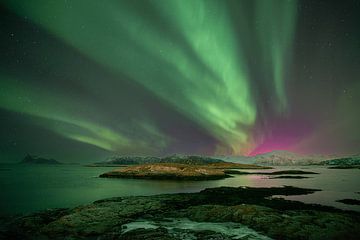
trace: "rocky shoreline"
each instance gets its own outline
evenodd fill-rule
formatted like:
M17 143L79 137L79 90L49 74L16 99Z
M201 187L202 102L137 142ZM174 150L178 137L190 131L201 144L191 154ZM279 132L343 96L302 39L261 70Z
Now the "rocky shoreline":
M100 200L90 204L70 209L54 209L40 212L29 215L15 217L3 224L0 233L0 239L96 239L100 240L119 239L235 239L357 239L360 233L360 214L356 212L339 210L331 207L304 203L276 198L270 198L274 195L294 195L309 194L319 190L313 189L305 189L285 186L287 187L261 188L239 187L240 188L224 187L206 189L197 193L167 194L148 196L118 197Z

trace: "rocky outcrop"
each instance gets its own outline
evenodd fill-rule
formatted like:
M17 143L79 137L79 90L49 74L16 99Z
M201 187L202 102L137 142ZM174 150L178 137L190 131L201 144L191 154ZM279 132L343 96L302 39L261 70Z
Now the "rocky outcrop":
M166 180L213 180L226 178L231 176L226 174L222 170L210 168L200 165L191 165L181 164L159 163L157 164L148 164L140 165L117 169L100 175L100 177L115 178L126 178L143 179Z
M350 205L360 205L360 200L354 199L340 199L342 200L337 200L337 202L339 202Z
M301 203L277 198L273 199L268 198L273 195L288 195L309 194L318 190L289 187L265 188L241 188L222 187L218 188L207 189L198 193L168 194L151 196L122 197L100 200L90 204L70 209L55 209L7 220L8 225L0 231L0 239L97 239L101 240L114 239L268 239L268 237L275 239L357 239L360 233L360 213L340 211L335 208Z
M257 175L295 175L312 174L317 174L319 173L309 171L295 170L288 170L269 172L247 172L235 170L225 170L224 172L228 174L247 175L251 174L254 175L254 174Z
M178 212L177 216L186 217L194 221L205 222L212 222L216 221L225 222L234 222L246 225L275 239L347 239L345 238L355 239L355 235L359 230L352 229L352 226L359 226L359 223L351 225L349 216L341 214L318 211L281 211L262 206L254 205L240 205L232 206L210 205L196 206L190 207L182 211Z
M288 175L290 176L286 175L284 175L280 176L271 177L268 179L305 179L310 177L302 176L296 176Z
M160 180L213 180L226 178L231 176L228 174L243 174L236 170L224 170L227 169L231 169L235 168L240 169L263 169L264 167L259 166L255 165L251 165L232 163L210 163L205 165L191 164L165 163L156 163L152 164L145 164L130 166L124 168L120 168L100 175L100 177L117 178L149 179Z

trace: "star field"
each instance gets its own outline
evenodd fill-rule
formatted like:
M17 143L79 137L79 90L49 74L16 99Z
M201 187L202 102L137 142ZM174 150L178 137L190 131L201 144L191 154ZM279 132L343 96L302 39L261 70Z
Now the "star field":
M0 123L1 139L0 156L6 161L19 158L27 152L72 161L93 160L114 154L141 155L161 155L177 153L215 155L223 154L240 155L252 155L274 150L286 150L302 153L358 153L360 149L359 75L360 71L359 16L359 1L267 1L263 0L247 1L156 0L152 1L23 1L13 0L2 3L0 18L1 59L0 64Z

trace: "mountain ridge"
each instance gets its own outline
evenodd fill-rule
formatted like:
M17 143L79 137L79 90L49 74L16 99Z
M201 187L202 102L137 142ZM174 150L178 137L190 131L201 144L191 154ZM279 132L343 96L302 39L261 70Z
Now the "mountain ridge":
M102 165L136 165L142 164L165 163L174 163L194 165L200 165L214 163L222 163L225 161L215 158L206 156L188 155L173 155L169 156L162 157L146 156L111 156L106 160L101 162L97 162L91 165L101 166Z
M338 165L345 164L347 163L341 163L341 161L346 161L346 159L355 159L360 158L360 154L347 155L349 156L343 155L321 155L319 154L305 155L283 150L277 150L265 153L252 156L218 156L216 157L222 160L240 163L253 164L273 166L280 166L303 165L326 165L326 161L330 161L332 160L339 159L337 162Z

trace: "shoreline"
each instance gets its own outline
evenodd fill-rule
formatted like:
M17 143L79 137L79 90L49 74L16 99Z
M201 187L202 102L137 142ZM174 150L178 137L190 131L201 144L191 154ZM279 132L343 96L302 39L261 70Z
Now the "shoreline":
M230 225L236 227L244 226L264 236L272 238L303 239L307 236L319 237L318 239L330 239L342 236L351 239L360 233L360 213L316 204L307 204L300 202L276 198L271 199L271 196L278 195L288 196L310 194L320 190L286 186L284 187L260 188L244 187L226 187L210 188L194 193L180 193L143 196L116 197L99 200L92 203L71 208L61 209L51 209L13 218L0 232L0 237L7 239L19 238L28 239L62 239L66 237L80 239L115 239L140 239L139 236L148 238L155 234L160 234L157 239L180 239L181 234L200 235L205 239L209 235L220 235L226 239L226 232L218 232L208 229L201 232L194 230L179 229L174 232L172 225L185 226L191 224L209 224L222 223L216 227L223 229L228 229ZM130 225L134 229L125 230ZM304 233L304 221L307 229ZM173 224L168 223L170 218Z

